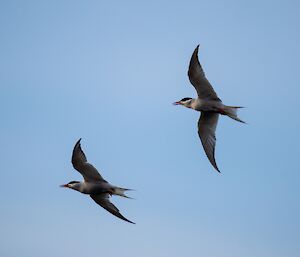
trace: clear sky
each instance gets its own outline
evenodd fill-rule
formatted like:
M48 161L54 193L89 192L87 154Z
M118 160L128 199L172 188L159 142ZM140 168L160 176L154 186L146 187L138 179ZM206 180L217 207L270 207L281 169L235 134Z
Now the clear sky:
M0 1L0 67L1 167L0 256L11 257L74 257L98 256L113 257L173 257L192 256L215 257L295 257L300 255L300 209L299 205L300 179L299 164L299 77L300 1L165 1L161 0L143 1L39 1ZM184 97L195 97L196 93L188 81L187 69L191 53L200 42L199 58L208 78L225 104L245 106L239 116L249 124L242 124L222 116L217 129L216 159L222 174L215 172L206 157L197 134L198 112L170 104ZM137 200L112 197L113 201L127 218L138 223L134 226L116 218L98 206L88 197L75 191L59 188L60 184L82 178L73 168L70 161L73 145L82 136L82 146L88 158L112 184L137 189L129 194Z

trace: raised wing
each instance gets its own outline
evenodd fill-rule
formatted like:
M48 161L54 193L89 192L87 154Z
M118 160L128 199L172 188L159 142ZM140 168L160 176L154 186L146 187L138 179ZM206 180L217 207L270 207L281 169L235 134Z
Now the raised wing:
M109 195L107 192L106 194L90 195L93 200L102 207L109 212L115 216L121 219L130 223L135 224L135 223L125 218L120 212L116 206L112 204L109 200Z
M208 112L202 112L198 122L198 133L202 143L205 152L210 162L217 171L220 172L220 171L217 166L215 159L215 148L216 140L215 133L218 121L219 115L218 113Z
M190 81L196 90L199 98L213 100L217 101L221 101L218 97L212 86L205 76L205 74L199 62L198 58L198 54L199 44L194 51L191 58L189 66L188 75Z
M94 166L87 162L87 160L85 155L81 148L81 144L80 143L81 139L79 139L75 145L73 150L72 159L72 163L74 168L83 176L84 180L88 182L97 181L105 181Z

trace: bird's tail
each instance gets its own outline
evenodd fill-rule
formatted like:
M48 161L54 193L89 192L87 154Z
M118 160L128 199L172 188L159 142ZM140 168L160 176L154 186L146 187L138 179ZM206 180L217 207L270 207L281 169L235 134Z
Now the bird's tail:
M134 189L121 188L119 187L114 187L113 192L114 195L119 195L119 196L131 199L134 199L130 197L129 198L126 194L125 196L125 191L130 191Z
M247 123L243 121L237 116L237 112L239 108L243 108L245 107L237 106L225 106L224 111L226 115L235 120L243 123Z

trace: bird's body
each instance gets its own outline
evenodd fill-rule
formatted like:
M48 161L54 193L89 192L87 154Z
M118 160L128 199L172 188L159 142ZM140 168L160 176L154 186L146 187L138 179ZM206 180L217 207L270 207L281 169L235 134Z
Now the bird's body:
M218 121L219 114L228 116L233 119L243 123L245 123L237 117L237 109L243 107L233 106L228 106L223 104L221 100L217 95L212 86L207 79L198 59L198 54L199 44L194 51L189 64L188 76L191 83L197 91L198 97L194 99L189 97L184 98L174 103L176 105L181 105L195 110L201 112L201 114L198 123L198 133L202 143L205 152L209 160L216 170L220 172L217 166L215 159L215 146L216 140L215 133Z
M195 99L191 99L191 101L190 108L196 110L196 111L207 112L214 112L221 113L225 106L221 102L213 100L203 99L197 98Z
M95 202L108 211L119 218L128 222L133 223L133 222L125 218L113 204L109 201L109 197L113 195L118 195L126 198L130 198L123 193L131 189L122 188L112 185L102 178L102 177L95 167L89 163L88 163L84 153L81 148L80 141L82 139L79 139L74 148L72 156L72 162L73 166L77 171L81 173L84 178L83 182L76 181L72 181L67 184L62 185L62 187L66 187L80 192L84 194L88 194Z
M72 188L73 189L80 192L84 194L93 194L110 193L112 196L114 191L115 186L112 185L105 181L99 181L97 182L79 182L75 184L74 185Z

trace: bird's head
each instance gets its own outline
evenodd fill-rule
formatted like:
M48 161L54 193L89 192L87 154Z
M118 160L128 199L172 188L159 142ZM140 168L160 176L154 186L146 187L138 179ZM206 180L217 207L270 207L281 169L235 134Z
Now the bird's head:
M80 186L81 182L77 181L72 181L66 184L61 185L60 187L64 187L69 188L76 190L78 190Z
M191 104L193 99L189 97L186 97L184 98L179 101L173 103L173 105L182 105L188 108L191 108Z

